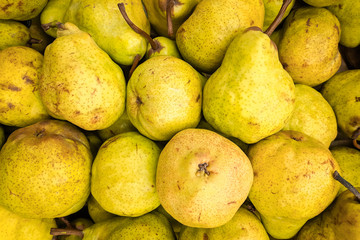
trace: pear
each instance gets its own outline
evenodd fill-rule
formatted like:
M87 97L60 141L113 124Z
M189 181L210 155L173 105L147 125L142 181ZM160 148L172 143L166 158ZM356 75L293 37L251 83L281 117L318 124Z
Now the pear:
M240 148L232 142L224 137L214 132L203 129L185 129L176 134L165 146L160 155L157 168L156 181L157 190L161 205L175 219L184 225L192 227L209 228L218 227L230 221L246 198L252 185L253 173L250 161Z
M43 56L38 52L28 47L22 46L13 46L0 51L0 123L4 125L22 127L27 126L49 117L45 107L42 102L40 96L38 86L42 67L43 65Z
M0 18L0 50L2 50L8 47L15 46L25 46L29 41L31 37L30 36L30 32L28 28L23 24L19 22L12 20L1 20Z
M57 28L55 24L56 23L61 22L59 23L64 23L65 22L64 18L65 14L68 9L71 2L71 0L49 0L47 4L43 10L40 15L40 24L41 22L43 28L46 33L47 34L52 37L55 38L57 37ZM52 25L49 27L46 24ZM44 28L43 26L45 23Z
M182 226L183 226L182 224L175 219L167 212L166 211L162 206L161 204L156 210L157 211L164 215L169 221L175 234L176 234L178 240L178 236Z
M101 207L100 205L92 195L91 194L87 202L88 212L91 218L95 223L107 220L108 219L115 217L117 215L108 212Z
M275 19L282 5L283 1L284 0L264 0L265 13L264 20L263 29L266 30L271 24ZM289 14L291 10L295 3L295 0L292 0L290 4L286 10L282 18L282 20L286 18Z
M300 84L295 84L295 107L291 117L282 130L292 130L302 132L318 140L323 143L327 147L329 147L331 142L336 138L337 134L337 126L336 117L334 112L332 108L319 92L312 88L306 85Z
M47 45L48 45L53 41L53 37L52 37L45 33L45 32L41 26L40 17L40 15L31 20L31 25L29 28L31 38L34 39L40 40L40 42L33 42L30 47L34 49L43 54Z
M202 0L196 7L194 11L191 15L179 28L176 34L176 42L179 50L183 58L195 68L202 72L211 73L215 71L220 66L225 54L226 50L231 42L238 33L251 26L256 26L262 29L264 18L264 6L263 1L253 0Z
M324 211L324 212L312 219L306 222L306 223L301 229L298 234L296 238L296 240L337 240L333 229L333 225L331 224L327 221L324 219L328 218L327 210Z
M120 67L112 61L110 57L102 50L97 45L89 34L80 30L73 23L66 23L58 32L58 38L46 48L44 56L43 74L40 80L40 92L41 98L47 110L51 116L58 119L67 120L85 130L98 130L106 128L112 125L121 115L124 111L125 107L125 79L122 71Z
M339 0L302 0L306 3L312 6L317 7L324 7L336 4L340 2Z
M305 84L311 86L316 86L326 81L336 73L340 67L341 63L341 56L338 47L340 39L340 24L337 18L328 10L324 8L306 7L295 9L291 12L284 23L282 37L278 46L279 50L279 58L285 69L289 72L295 83Z
M40 14L40 13L46 5L48 1L49 0L34 0L30 1L16 0L5 0L7 1L2 1L0 4L0 19L10 19L23 21L25 20L29 20L35 17Z
M230 221L223 225L215 228L193 228L185 226L182 228L179 236L179 240L186 240L190 239L194 240L215 239L240 240L269 240L269 237L266 231L259 218L251 212L244 207L240 207L234 216Z
M89 143L90 149L93 156L97 156L96 155L98 151L103 142L100 138L96 133L97 132L89 131L85 131L84 133Z
M103 143L98 152L92 166L91 189L91 193L100 205L107 211L114 214L122 216L139 216L149 212L157 208L160 204L156 191L155 177L157 164L160 150L154 142L136 132L128 132L114 136Z
M50 229L57 227L54 219L47 218L41 219L24 218L12 212L1 206L0 207L0 240L17 240L21 239L32 240L51 240L52 236L50 234Z
M157 43L160 47L157 48L157 50L153 50L149 42L149 44L148 44L146 57L149 58L156 56L171 56L179 58L181 58L181 56L177 47L175 41L165 37L160 36L155 38L154 37L154 41L157 41Z
M267 231L272 237L280 239L287 239L293 237L308 220L319 214L326 209L335 198L340 186L338 182L334 179L332 175L335 170L339 171L339 165L333 157L329 149L320 142L305 134L294 131L281 131L268 137L249 147L248 156L252 164L254 175L254 181L249 194L249 199L261 215L262 221Z
M196 127L200 120L201 116L202 94L202 76L187 63L180 59L170 56L156 56L147 60L136 68L129 81L127 87L126 109L131 123L137 128L140 133L153 140L160 141L164 141L168 140L178 132L187 128Z
M85 204L90 192L90 172L92 157L89 147L89 143L83 133L78 129L69 123L56 120L44 120L35 124L13 131L0 151L0 204L6 208L23 217L32 218L52 218L66 216L76 212L82 208Z
M358 84L358 80L360 76L360 70L356 69L357 70L349 70L336 74L323 85L321 91L322 94L332 107L334 111L337 118L338 125L343 132L349 137L355 139L360 140L360 95L359 97L360 85Z

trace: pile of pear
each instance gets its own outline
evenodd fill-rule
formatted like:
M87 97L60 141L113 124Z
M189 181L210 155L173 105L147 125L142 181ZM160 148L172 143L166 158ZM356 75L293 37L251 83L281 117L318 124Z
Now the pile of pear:
M239 240L295 239L360 240L360 69L352 65L342 48L360 58L360 2L347 0L186 0L9 0L0 2L0 222L0 240L49 240L54 239L71 240L120 239L203 240L216 239Z

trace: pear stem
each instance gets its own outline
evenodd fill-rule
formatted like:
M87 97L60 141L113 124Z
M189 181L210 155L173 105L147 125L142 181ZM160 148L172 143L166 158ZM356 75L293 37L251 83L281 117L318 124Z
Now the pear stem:
M119 2L118 7L124 19L131 28L137 33L146 38L149 42L152 48L152 49L156 50L158 47L158 46L155 42L150 36L150 35L146 33L146 32L142 30L133 23L129 18L126 12L124 3L120 3Z
M360 145L358 144L357 139L360 135L360 127L356 130L355 130L352 136L354 148L355 147L358 149L360 149Z
M166 11L167 19L168 35L171 38L173 38L173 33L174 35L173 28L173 24L172 19L171 12L173 8L175 3L174 0L167 0Z
M291 0L283 0L283 3L279 12L274 20L268 28L264 33L268 35L268 36L272 36L271 35L277 27L281 22L287 8L290 4L293 1Z
M139 62L141 58L141 55L137 54L134 59L132 66L129 72L129 79L130 79L135 69L138 65Z
M197 170L198 172L205 171L203 172L207 175L210 175L210 173L207 169L208 165L209 164L205 162L201 164L198 164L199 169Z
M338 181L343 185L350 191L354 194L358 202L360 202L360 193L355 187L342 177L341 176L335 169L335 172L333 174L334 179Z
M50 230L50 234L54 236L68 236L72 235L81 237L82 239L84 236L84 235L82 231L77 229L65 229L55 228L51 228Z
M43 42L43 40L41 39L30 38L30 39L27 43L31 46L33 44L39 44Z

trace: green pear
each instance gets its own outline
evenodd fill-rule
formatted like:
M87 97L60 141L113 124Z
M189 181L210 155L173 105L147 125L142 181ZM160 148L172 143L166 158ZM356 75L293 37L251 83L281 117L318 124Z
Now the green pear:
M6 208L21 216L31 218L52 218L66 216L76 212L82 208L85 204L90 192L90 172L92 157L87 139L81 131L69 123L56 120L44 120L34 124L14 131L10 135L0 151L0 204Z
M160 204L156 191L155 177L157 164L160 150L154 142L136 132L128 132L114 136L103 143L98 152L92 166L91 189L91 193L100 205L107 211L114 214L122 216L139 216L149 212L157 208Z
M281 131L268 137L249 147L248 156L252 164L254 175L254 181L249 194L249 199L261 215L262 221L267 231L272 237L280 239L287 239L293 237L308 220L319 214L326 209L335 198L340 186L338 182L332 177L335 170L339 171L338 164L327 147L317 140L305 134L294 131Z
M289 72L295 83L305 84L311 86L316 86L326 81L336 73L340 67L341 63L341 56L338 47L340 39L340 24L337 18L331 12L324 8L306 7L302 7L291 12L284 23L282 35L278 47L280 60L284 67Z
M149 34L150 32L150 25L143 8L142 0L108 0L104 1L90 0L74 0L70 1L56 0L51 0L44 10L41 14L41 23L47 25L47 24L54 25L53 22L70 22L74 24L82 30L90 34L100 48L104 50L116 63L124 65L132 65L136 55L144 56L147 48L147 41L140 35L131 29L125 21L118 8L118 3L124 3L126 6L126 12L130 19L141 29ZM53 30L49 34L56 38Z
M226 53L222 64L215 73L210 76L204 87L203 112L206 121L217 130L230 136L235 137L248 144L254 143L281 130L289 119L294 108L295 94L295 87L292 79L288 73L284 70L278 58L277 48L271 41L267 35L256 29L252 28L239 33L231 43Z
M75 125L86 130L97 130L106 128L112 125L121 115L124 111L125 107L125 79L121 68L102 50L97 45L89 34L80 30L73 23L66 23L58 32L58 38L46 48L44 56L43 73L39 85L41 98L50 115L55 118L69 121Z
M190 239L194 240L215 239L240 240L269 240L269 237L266 231L259 218L251 212L244 207L240 207L234 216L230 221L223 225L215 228L195 228L184 226L182 228L179 236L179 240L186 240Z
M176 42L179 50L183 58L195 68L202 72L211 73L215 71L220 66L225 54L226 50L231 42L238 33L251 26L256 26L262 29L264 18L264 6L263 1L255 0L203 0L196 7L194 11L191 15L179 28L176 34Z
M306 3L312 6L317 7L324 7L336 4L342 1L342 0L341 1L337 0L302 0Z
M360 10L360 1L344 0L338 1L334 0L335 3L327 8L339 19L341 26L341 36L340 43L345 46L351 48L359 46L360 42L360 15L358 14Z
M353 185L356 186L360 186L360 174L359 176L360 168L360 151L356 149L344 146L338 146L330 149L332 154L338 163L342 172L342 176ZM345 186L341 186L339 192L339 194L347 189Z
M156 181L157 190L161 205L171 216L182 224L190 227L211 228L218 227L230 221L246 198L252 185L253 173L250 161L240 148L232 142L224 137L214 132L203 129L185 129L176 134L165 146L160 155L157 168Z
M23 24L19 22L12 20L1 20L0 18L0 50L13 46L24 46L29 42L30 38L31 38L29 29Z
M170 56L156 56L147 60L136 68L129 81L127 87L126 109L130 120L140 133L153 140L160 141L164 141L168 140L179 131L187 128L196 127L200 120L201 116L202 94L202 76L187 63L181 59Z
M327 210L324 211L324 212L312 219L306 222L306 223L301 229L298 234L296 238L296 240L337 240L333 229L333 225L329 223L329 222L325 220L327 217Z
M49 0L47 4L43 10L40 15L40 22L41 24L45 24L44 29L45 33L56 39L57 36L57 28L55 24L55 23L59 22L62 23L66 22L64 19L65 14L68 9L70 4L73 0ZM51 27L50 28L46 27L46 24L48 24L50 23Z
M265 10L264 20L263 29L266 30L271 24L275 19L283 3L283 0L264 0L264 4ZM295 0L292 0L290 4L286 10L282 18L282 20L286 18L289 14L291 10L295 3Z
M360 135L356 136L359 131L360 127L360 85L358 84L358 80L360 76L360 70L356 69L357 70L349 70L336 74L323 85L321 91L324 97L329 103L333 109L337 118L338 125L340 128L348 137L353 138L360 140Z
M155 50L153 50L149 42L146 56L148 59L155 56L171 56L179 58L181 58L181 56L177 48L176 43L175 41L165 37L160 36L153 39L155 40L153 41L157 42L157 43L159 47Z
M87 202L88 212L92 220L96 223L112 218L116 216L115 214L110 213L103 209L100 205L92 195L91 194Z
M0 19L10 19L22 21L27 20L29 20L35 17L40 14L40 13L46 5L48 1L49 0L34 0L30 1L16 0L7 0L5 1L1 1L0 6Z
M50 228L56 228L57 226L54 219L46 218L42 219L24 218L12 212L1 206L0 207L0 240L17 240L21 239L32 240L50 240L53 238L50 234Z
M13 46L0 51L0 123L4 125L22 127L27 126L49 117L45 107L41 100L38 88L39 80L43 63L43 56L38 52L28 47L22 46Z
M282 130L292 130L302 132L318 140L323 143L327 147L329 147L331 142L336 138L337 134L337 124L335 114L332 108L319 92L312 88L306 85L300 84L295 84L295 107L291 117Z
M41 53L44 53L46 47L53 41L53 37L52 37L45 33L45 32L41 26L40 17L40 15L35 18L31 20L31 25L29 28L31 38L36 39L42 41L40 42L35 42L30 45L30 47L36 50Z

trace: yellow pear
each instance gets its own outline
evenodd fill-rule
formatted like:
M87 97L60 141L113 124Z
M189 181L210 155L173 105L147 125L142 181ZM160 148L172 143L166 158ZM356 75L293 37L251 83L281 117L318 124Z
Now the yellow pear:
M29 20L35 17L40 14L40 13L46 5L48 1L49 0L33 0L29 1L19 0L7 0L5 1L1 1L0 4L0 19L10 19L22 21L27 20Z

